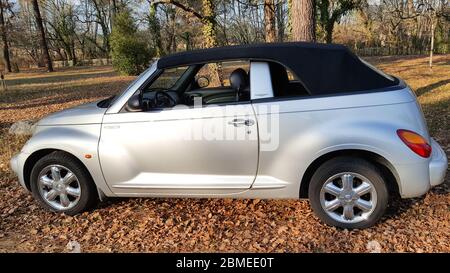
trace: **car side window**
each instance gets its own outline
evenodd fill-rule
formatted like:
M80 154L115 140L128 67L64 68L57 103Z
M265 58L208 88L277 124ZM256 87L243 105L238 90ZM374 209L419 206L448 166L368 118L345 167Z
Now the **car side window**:
M285 97L304 96L308 96L310 95L308 91L302 83L299 77L292 72L289 68L287 68L280 63L270 62L269 67L272 81L272 85L274 93L274 97Z
M230 87L230 76L233 71L240 68L244 70L248 74L250 67L250 63L247 61L225 61L227 62L208 63L202 66L202 67L196 74L195 78L198 83L200 88L211 88L226 87Z
M195 75L192 87L187 93L197 97L200 96L203 104L219 104L241 102L250 100L250 82L249 78L250 62L246 60L239 60L237 61L229 61L210 63L204 64Z
M179 66L181 67L167 68L159 72L159 74L148 84L144 87L141 87L138 101L133 103L129 102L132 106L128 107L128 111L133 108L138 108L139 105L140 110L147 111L158 109L171 108L179 104L183 103L183 101L178 94L180 91L180 86L186 81L184 76L189 70L190 66Z

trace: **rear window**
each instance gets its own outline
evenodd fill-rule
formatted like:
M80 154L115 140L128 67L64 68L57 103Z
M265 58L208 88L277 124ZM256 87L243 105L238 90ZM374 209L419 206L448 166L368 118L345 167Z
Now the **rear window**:
M386 78L387 79L392 81L395 82L396 80L395 78L387 74L386 74L371 64L360 58L359 58L362 62L378 74Z
M309 93L299 78L300 76L296 75L292 71L281 64L273 62L269 62L269 66L274 94L274 97L282 97L305 96L309 96Z

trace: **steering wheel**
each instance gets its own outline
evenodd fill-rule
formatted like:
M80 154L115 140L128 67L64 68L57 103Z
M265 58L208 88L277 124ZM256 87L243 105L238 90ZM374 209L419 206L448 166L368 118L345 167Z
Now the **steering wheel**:
M177 104L175 99L165 91L156 91L153 98L153 105L156 107L172 107L176 105Z

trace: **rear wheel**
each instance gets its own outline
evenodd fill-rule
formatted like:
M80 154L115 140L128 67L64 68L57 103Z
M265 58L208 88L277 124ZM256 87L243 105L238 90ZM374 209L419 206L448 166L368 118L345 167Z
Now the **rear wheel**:
M388 203L388 193L385 181L376 166L365 160L357 158L345 157L338 157L326 162L318 168L311 180L309 188L309 197L312 208L320 219L327 224L343 228L353 229L356 228L365 228L374 225L383 215Z
M55 212L62 212L69 215L74 215L83 211L89 208L95 204L97 200L96 188L87 170L73 157L63 152L58 151L45 156L38 161L33 168L31 174L31 188L34 198L44 207Z

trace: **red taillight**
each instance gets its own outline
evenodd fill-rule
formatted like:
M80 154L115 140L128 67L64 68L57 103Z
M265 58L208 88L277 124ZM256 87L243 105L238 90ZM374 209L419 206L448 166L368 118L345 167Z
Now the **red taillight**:
M422 157L427 158L430 156L432 149L431 147L423 137L416 133L415 132L403 129L399 129L398 131L397 129L397 134L404 143L413 151L417 154Z

